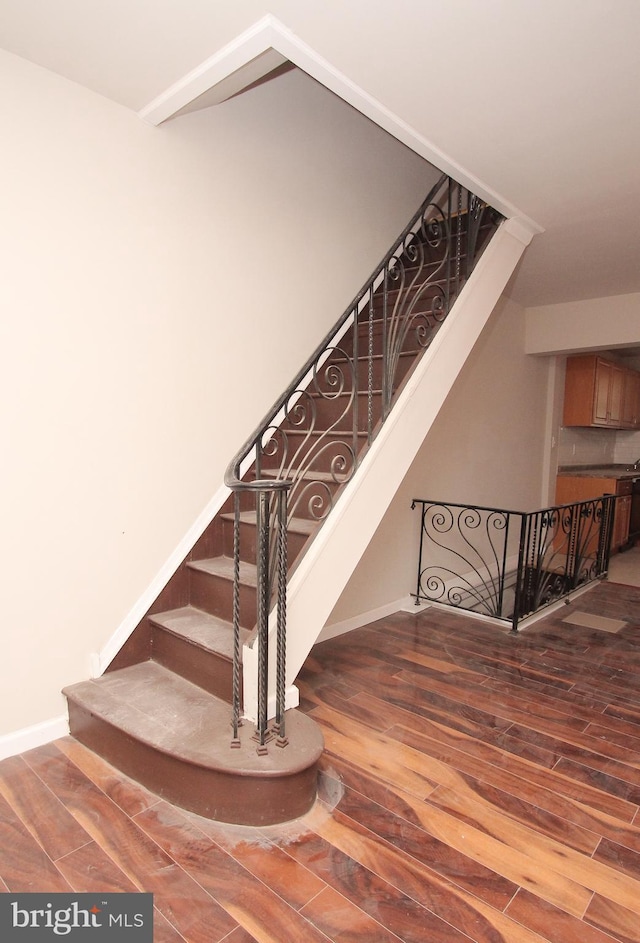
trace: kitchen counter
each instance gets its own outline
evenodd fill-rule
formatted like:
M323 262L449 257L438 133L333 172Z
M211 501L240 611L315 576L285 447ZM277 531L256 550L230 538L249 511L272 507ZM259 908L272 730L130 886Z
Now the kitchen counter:
M629 546L631 530L631 517L633 508L640 498L640 470L625 464L562 466L558 469L556 481L556 505L564 505L593 500L605 494L613 494L616 498L616 502L611 543L611 551L616 552Z
M572 477L601 478L621 480L625 480L640 479L640 468L634 470L629 465L615 464L608 465L599 465L563 466L558 468L557 475L560 477Z

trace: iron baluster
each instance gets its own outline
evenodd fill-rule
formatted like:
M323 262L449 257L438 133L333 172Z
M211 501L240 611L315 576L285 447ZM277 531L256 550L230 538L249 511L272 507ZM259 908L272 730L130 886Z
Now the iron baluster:
M266 753L266 742L268 730L268 622L269 600L268 586L269 580L269 494L261 489L257 495L257 622L258 644L258 703L256 731L259 753Z
M455 255L456 263L455 288L455 296L458 297L461 286L461 234L462 212L462 189L458 183L457 188L457 202L456 225L456 251Z
M287 489L281 489L277 495L277 529L278 539L277 562L277 635L276 639L277 651L276 674L276 714L275 721L277 732L277 745L284 748L288 743L286 732L285 690L286 668L286 607L287 603L286 590L287 568Z
M518 624L523 606L523 598L526 598L525 583L527 571L526 555L527 533L527 515L521 514L519 545L518 548L518 559L516 575L515 594L512 617L511 619L512 631L517 631Z
M451 306L452 294L451 290L452 272L451 270L452 266L450 246L450 227L452 216L452 190L450 181L447 190L447 205L446 216L448 225L447 234L447 247L445 269L446 284L445 287L445 311L447 314Z
M411 509L415 510L416 504L421 503L420 537L419 542L418 565L418 573L415 597L415 604L417 607L420 603L420 575L422 568L423 546L425 526L425 502L419 502L416 498L412 502Z
M379 377L381 423L387 418L400 377L399 364L410 365L428 345L450 308L452 292L451 280L453 180L443 175L355 298L231 462L225 476L225 484L238 495L245 490L256 492L258 596L256 645L258 662L256 725L261 749L268 739L268 654L269 608L275 595L282 601L282 638L286 637L286 585L283 590L275 561L279 536L278 513L270 507L271 494L283 486L287 488L286 517L288 524L296 515L320 524L332 509L337 492L353 478L364 452L379 431L374 400ZM234 701L232 721L235 742L240 724L240 625L237 611L234 615ZM459 211L455 295L461 286L460 252L465 224ZM234 548L234 608L239 609L240 548ZM283 700L276 692L276 711L278 724L284 722ZM487 227L483 244L479 239L477 256L493 231ZM245 703L254 703L256 698L245 691ZM276 688L281 686L284 677L277 671ZM367 396L366 420L360 408ZM462 190L458 187L458 205L462 208ZM413 342L407 351L406 340L410 335ZM498 215L492 219L493 229L497 228Z
M615 497L607 496L599 499L558 506L527 513L486 507L413 499L412 509L421 505L421 519L416 600L449 605L508 621L514 631L523 617L567 596L576 586L585 584L604 575L608 562L612 532L611 519ZM511 517L520 517L516 568L512 574L507 573L507 562L510 558ZM503 532L502 553L498 556L493 535ZM514 597L510 613L506 605L512 577Z
M234 570L233 599L233 654L232 677L232 716L233 736L231 745L235 748L240 748L239 727L241 725L240 714L240 597L239 593L240 583L240 492L235 491L234 496L234 556L233 560Z
M367 408L367 444L370 445L373 437L373 403L372 399L373 393L374 348L374 307L373 292L370 292L368 306L368 334L367 375L367 386L366 390Z

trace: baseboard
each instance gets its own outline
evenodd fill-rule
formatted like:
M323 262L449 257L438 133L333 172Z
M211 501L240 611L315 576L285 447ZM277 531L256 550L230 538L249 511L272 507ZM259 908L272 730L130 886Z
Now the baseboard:
M68 736L69 730L68 717L65 715L7 734L0 736L0 760L14 756L62 737Z
M400 611L406 610L410 601L410 597L404 597L400 599L373 610L368 611L350 619L335 623L325 626L318 637L317 642L325 641L342 635Z

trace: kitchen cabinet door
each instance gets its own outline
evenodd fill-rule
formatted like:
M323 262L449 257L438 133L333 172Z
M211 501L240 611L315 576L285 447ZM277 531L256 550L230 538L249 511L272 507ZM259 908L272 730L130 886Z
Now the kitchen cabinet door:
M629 535L631 508L632 500L631 495L627 496L618 497L616 504L611 551L617 551L627 542Z
M614 364L610 364L611 369L609 381L609 394L608 417L607 421L610 426L622 427L624 392L624 376L625 372L624 368Z
M605 361L600 361L596 359L594 366L594 380L595 390L593 398L593 407L592 422L604 425L608 424L609 418L609 411L610 391L612 380L612 365Z
M606 494L614 494L618 496L615 509L611 548L612 552L618 551L628 538L630 521L632 484L630 480L623 480L582 476L558 476L556 483L556 503L560 505L592 500Z
M581 355L567 358L566 370L563 426L625 428L624 415L627 408L633 411L631 401L627 402L627 395L632 396L627 390L627 371L624 367L595 355ZM640 423L640 375L634 371L638 379L638 418Z
M625 371L622 424L624 428L633 429L640 428L640 373L634 370L629 369Z

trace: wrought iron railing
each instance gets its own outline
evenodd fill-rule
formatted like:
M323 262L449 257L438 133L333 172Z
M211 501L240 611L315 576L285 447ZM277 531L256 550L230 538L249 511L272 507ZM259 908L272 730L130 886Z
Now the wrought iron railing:
M427 349L501 217L486 204L447 176L442 176L375 272L230 464L224 481L235 494L236 536L234 630L234 735L237 739L240 710L239 577L241 556L239 519L242 514L257 513L259 557L258 586L258 735L261 747L272 734L267 714L269 611L276 596L277 639L276 730L283 741L286 640L286 549L282 551L283 536L294 518L303 518L308 525L321 523L330 512L338 492L354 475L362 456L391 410L394 397L420 355Z
M417 587L414 595L416 604L423 602L439 603L460 608L509 623L515 632L520 621L606 574L608 567L616 497L611 494L596 499L526 512L414 499L412 508L421 507L421 523Z

